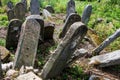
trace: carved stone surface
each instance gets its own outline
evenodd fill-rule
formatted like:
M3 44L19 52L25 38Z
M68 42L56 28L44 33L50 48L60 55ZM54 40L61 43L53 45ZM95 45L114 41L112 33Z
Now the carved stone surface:
M18 42L20 34L21 29L22 21L21 21L17 19L12 19L14 20L11 20L8 26L8 30L6 38L6 47L8 50L12 49L16 49L17 47Z
M81 21L81 17L77 14L75 13L71 13L66 20L62 31L59 36L59 38L63 38L67 32L70 26L75 22Z
M87 28L84 24L80 22L75 22L77 23L72 24L69 30L66 35L63 39L59 44L57 47L57 48L51 56L48 61L45 65L41 73L41 77L44 79L52 78L57 76L57 75L61 73L61 72L65 67L68 61L71 57L79 44L86 34L88 29Z
M30 10L32 15L36 14L39 15L40 15L40 5L38 0L31 0L30 5Z
M25 5L23 3L19 2L20 3L17 3L14 10L15 13L15 17L18 19L23 20L25 17L25 11L26 13Z
M22 65L27 66L34 66L34 63L36 55L38 43L40 31L40 26L38 22L36 20L32 19L27 19L29 20L26 20L22 26L22 29L18 45L17 50L15 56L15 60L13 68L19 68L17 69L21 68Z
M91 15L92 11L92 5L87 5L84 10L82 14L82 16L81 20L83 23L87 24Z

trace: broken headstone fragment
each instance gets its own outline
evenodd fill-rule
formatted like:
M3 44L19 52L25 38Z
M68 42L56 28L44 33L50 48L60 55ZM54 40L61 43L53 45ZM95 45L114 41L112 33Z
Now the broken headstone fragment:
M41 73L41 77L44 79L47 79L55 77L60 74L63 69L65 68L67 63L73 54L79 44L86 34L87 32L87 28L83 23L79 22L75 22L74 25L73 23L67 33L63 39L57 47L57 48L51 56L48 61L45 65Z
M20 69L22 65L27 66L34 66L34 63L36 55L38 43L40 31L40 26L38 22L36 20L32 19L27 19L29 20L26 20L22 26L21 32L20 35L19 42L17 48L17 50L15 54L15 59L13 67L14 69L17 68L15 69Z
M17 19L12 19L14 20L11 20L8 26L8 30L6 38L6 48L9 50L13 49L14 51L17 47L19 38L22 24L22 21Z

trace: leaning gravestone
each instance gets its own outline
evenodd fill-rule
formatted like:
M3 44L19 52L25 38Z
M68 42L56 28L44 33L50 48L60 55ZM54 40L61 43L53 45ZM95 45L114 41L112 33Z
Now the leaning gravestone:
M75 13L71 13L66 20L62 31L59 36L59 38L63 38L67 32L70 26L75 22L81 21L81 17L77 14Z
M9 9L13 9L14 5L13 7L13 2L9 1L7 4L7 6Z
M34 63L36 55L38 43L40 31L40 26L38 22L36 20L32 19L27 19L29 20L26 20L22 26L22 28L20 37L17 49L15 56L15 61L13 66L14 70L16 67L16 69L20 69L22 65L27 66L34 66Z
M92 12L92 5L87 5L84 10L82 14L81 21L87 25L88 22Z
M74 0L70 0L67 4L67 9L66 18L67 20L67 18L71 13L75 13L75 4Z
M10 8L7 12L7 16L9 21L15 18L14 11L11 9Z
M31 0L30 5L30 10L32 15L36 14L39 15L40 15L40 5L38 0Z
M24 5L27 12L27 0L21 0L21 1Z
M35 19L39 24L41 28L40 27L41 31L40 29L40 34L39 43L43 42L44 38L44 22L41 16L39 15L31 15L27 17L26 20L29 19Z
M55 27L55 25L51 23L45 23L44 29L45 27L44 31L45 29L44 34L44 40L48 40L53 39L53 35Z
M12 19L14 20L11 20L8 26L8 30L6 38L6 47L8 50L13 49L15 50L17 47L18 42L20 34L21 29L22 21L21 21L17 19Z
M67 63L73 54L79 44L86 34L87 32L87 28L84 24L80 22L75 22L77 23L72 24L69 30L64 38L60 43L57 48L51 56L48 61L45 65L41 73L41 77L44 79L52 78L58 76L56 75L60 74L61 71L65 68Z
M25 17L25 11L26 13L25 5L24 4L20 2L21 3L17 3L14 10L15 14L15 17L18 19L23 20Z
M50 5L48 5L44 8L47 10L51 13L54 13L55 12L52 6Z

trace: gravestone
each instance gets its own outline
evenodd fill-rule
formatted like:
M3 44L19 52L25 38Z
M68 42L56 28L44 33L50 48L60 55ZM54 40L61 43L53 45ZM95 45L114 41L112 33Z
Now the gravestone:
M51 14L48 10L44 9L43 10L43 15L45 19L51 19L52 18Z
M40 32L39 43L43 42L44 38L44 22L41 16L39 15L31 15L27 17L26 20L31 19L35 19L39 24L41 28L39 29L41 29Z
M84 24L80 22L75 22L77 23L72 24L66 35L62 41L61 41L57 47L57 48L51 56L48 61L45 65L41 73L41 77L44 79L52 78L55 77L60 74L63 69L65 68L67 63L71 57L81 41L83 39L87 32L87 28Z
M81 21L85 24L87 25L91 15L92 11L92 5L87 5L84 10L82 14Z
M20 3L17 3L14 10L15 13L15 17L18 19L23 20L25 17L25 11L26 13L25 5L23 3L19 2Z
M64 24L63 30L62 31L59 36L59 38L63 38L71 25L75 22L81 21L81 17L77 14L75 13L71 13L66 20Z
M7 16L9 21L15 18L15 15L13 10L11 9L10 8L7 12Z
M67 4L67 9L66 18L67 20L67 18L71 13L75 13L75 1L73 0L69 0L69 2Z
M53 39L53 37L55 26L54 24L47 22L49 23L45 23L44 29L45 27L44 32L44 40L48 40Z
M52 6L50 5L48 5L44 8L47 10L51 13L54 13L55 12Z
M40 13L40 5L38 0L31 0L30 5L30 10L32 15L36 14L39 15Z
M8 26L8 30L6 38L6 47L8 50L13 49L15 50L17 47L18 42L20 34L21 29L22 21L21 21L17 19L12 19L14 20L11 20Z
M13 3L14 2L10 1L7 3L7 7L10 9L13 9L14 5L13 7Z
M15 69L20 69L22 65L27 66L34 66L34 63L36 55L38 43L40 31L40 26L38 22L36 20L32 19L29 19L27 20L23 23L20 35L19 44L18 42L17 50L15 54L15 59L13 67L13 69L17 68Z
M27 12L27 0L21 0L21 1L24 5Z

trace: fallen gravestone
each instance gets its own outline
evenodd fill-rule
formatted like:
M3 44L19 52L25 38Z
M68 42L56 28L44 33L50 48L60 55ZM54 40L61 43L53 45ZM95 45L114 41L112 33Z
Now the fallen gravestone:
M27 20L23 23L20 35L19 44L18 42L17 50L15 54L15 59L13 67L13 69L17 68L15 69L20 69L22 65L27 66L34 66L34 63L36 55L38 43L40 31L40 26L38 22L36 20L32 19L29 19Z
M41 77L44 79L52 78L57 76L57 75L61 73L61 71L65 68L67 63L73 54L79 44L86 34L87 32L87 28L84 24L80 22L75 22L77 23L72 24L66 35L62 41L60 43L57 48L51 56L48 61L45 65L41 73Z
M36 15L34 14L39 15L40 15L40 5L38 0L31 0L30 5L30 10L32 15Z
M27 10L27 0L21 0L21 1L24 5L25 7L26 12Z
M9 1L7 4L7 8L12 9L13 9L14 5L13 7L13 2Z
M69 2L67 4L67 9L66 18L67 20L67 18L71 13L75 13L75 1L73 0L69 0Z
M41 28L40 27L40 32L39 43L43 42L44 38L44 22L41 16L39 15L31 15L27 17L26 20L29 19L35 19L39 24Z
M50 5L48 5L44 8L51 13L54 13L55 12L52 6Z
M67 32L70 26L75 22L81 21L81 17L77 14L75 13L71 13L66 20L64 24L63 30L62 31L59 36L59 38L63 38Z
M120 50L117 50L109 53L96 56L95 56L90 59L90 63L88 64L99 65L101 67L106 67L114 65L116 65L120 64Z
M7 12L7 16L9 21L15 18L15 15L13 10L11 9L10 8Z
M82 14L81 21L87 25L92 12L92 6L91 5L87 5L84 10Z
M92 53L94 54L92 55L97 55L106 47L116 39L119 37L120 37L120 29L118 29L118 30L104 41L95 49L94 49Z
M44 32L44 40L48 40L53 39L53 35L55 27L55 25L51 23L45 23L44 29L45 27Z
M23 3L19 2L20 3L17 3L14 10L15 13L15 17L18 19L23 20L25 17L25 11L26 13L25 5Z
M17 46L20 34L21 29L22 21L21 21L17 19L12 19L14 20L11 20L8 26L8 30L6 38L6 48L9 50L13 49L14 51L17 47Z

